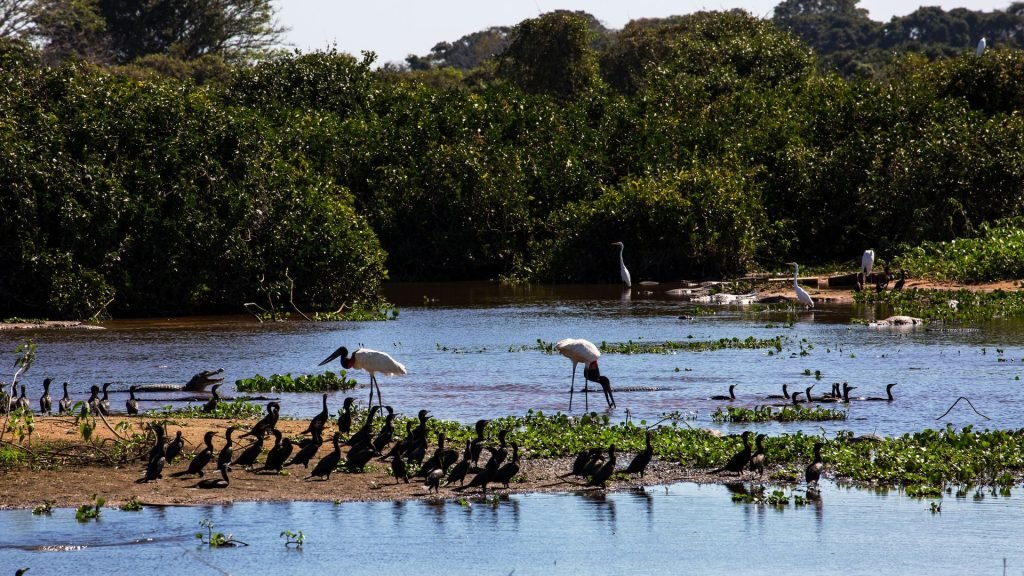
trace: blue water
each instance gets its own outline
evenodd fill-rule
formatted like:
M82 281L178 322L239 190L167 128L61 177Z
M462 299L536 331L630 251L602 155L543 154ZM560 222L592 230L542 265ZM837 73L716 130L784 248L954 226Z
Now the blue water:
M1024 501L1019 497L945 497L940 514L930 512L930 501L824 485L819 503L779 509L763 505L732 503L725 486L684 484L604 495L519 495L492 504L478 501L465 508L457 502L237 504L223 507L147 508L140 512L104 511L99 522L77 523L72 509L57 509L51 517L34 516L28 511L0 512L0 567L11 572L17 566L32 566L31 574L313 574L609 574L1001 574L1005 557L1010 575L1023 571ZM212 519L216 530L231 534L251 546L213 550L198 544L193 535L202 519ZM304 550L287 550L279 534L285 530L305 533ZM75 551L36 551L36 546L85 546Z
M767 433L850 429L857 433L899 434L948 424L995 428L1018 428L1024 420L1024 403L1019 402L1024 371L1024 325L993 321L972 332L954 332L877 330L849 322L852 316L870 319L880 312L822 305L813 311L699 308L656 294L623 300L617 287L595 286L513 288L476 284L403 285L396 298L401 310L398 321L338 323L258 323L250 317L201 318L111 321L100 331L50 331L31 334L39 346L36 362L25 379L35 404L43 377L52 376L56 395L61 381L70 380L73 398L84 399L90 385L114 380L122 390L132 383L182 383L201 369L224 368L230 394L234 379L277 373L305 374L325 370L317 364L340 345L367 347L387 352L408 367L409 375L378 378L385 401L407 415L427 407L436 417L466 420L536 411L567 411L572 363L557 354L546 354L536 348L538 338L549 343L567 337L582 337L596 342L716 340L723 338L786 338L783 353L769 354L769 350L727 350L634 355L606 354L601 360L602 373L610 377L613 387L656 387L659 391L619 392L612 417L656 420L664 413L678 411L703 426L715 426L710 414L727 403L707 400L737 383L735 406L752 407L766 402L765 395L780 393L783 382L796 391L815 383L814 395L829 391L832 382L847 382L858 387L853 396L884 396L885 385L895 381L896 402L855 402L848 406L848 421L760 426ZM320 410L319 394L284 394L282 414L307 418ZM340 408L343 397L350 394L366 403L368 374L355 371L360 388L328 398L332 411ZM0 347L13 363L13 349L29 333L0 333ZM963 401L941 421L936 419L961 396L969 398L977 413ZM146 399L169 394L142 394L144 409L167 404ZM604 410L604 399L591 394L590 410ZM113 407L122 407L126 394L114 394ZM803 373L821 371L821 381Z

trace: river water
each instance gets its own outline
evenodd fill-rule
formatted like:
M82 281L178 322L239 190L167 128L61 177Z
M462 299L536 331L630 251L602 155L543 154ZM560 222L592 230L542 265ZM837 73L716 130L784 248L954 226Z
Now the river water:
M0 333L0 347L13 363L13 348L28 335L38 343L38 356L26 379L34 400L43 376L71 382L72 395L81 400L92 383L182 383L200 369L224 368L228 381L258 374L319 372L318 362L340 345L387 351L408 368L407 376L379 378L385 401L407 415L427 407L436 417L462 420L567 409L571 366L567 359L538 350L536 342L575 337L607 342L709 341L724 338L784 338L783 352L732 349L668 354L604 354L600 367L617 388L644 387L655 391L619 391L611 418L657 419L666 412L680 411L699 425L736 432L744 426L714 424L710 413L727 403L707 399L737 384L735 406L756 406L787 382L793 390L816 384L815 395L844 380L858 387L853 396L884 396L885 385L895 381L895 402L851 402L847 421L756 425L770 435L799 431L830 435L839 430L890 435L937 427L1019 428L1024 420L1019 376L1024 374L1024 325L1008 321L984 323L970 331L876 330L850 320L883 317L887 311L821 304L813 311L763 307L733 308L698 307L667 297L662 286L626 293L609 286L509 287L480 283L390 285L388 296L401 310L397 321L341 323L260 323L246 316L111 321L102 330ZM73 510L56 510L51 518L24 511L0 511L0 572L31 565L30 575L79 573L248 574L370 573L531 574L723 574L833 573L840 574L1000 574L1024 572L1022 497L984 493L942 498L942 513L932 514L929 501L826 485L819 503L783 509L731 502L727 487L686 484L604 495L519 495L492 504L426 503L247 503L221 507L149 508L137 513L105 510L99 523L77 524ZM205 518L252 546L217 550L197 545L193 535ZM320 410L320 395L282 394L283 414L305 418ZM286 550L278 534L285 530L305 532L305 551ZM366 402L368 375L356 371L361 387L349 393ZM590 410L604 410L602 395L591 395ZM71 551L42 551L39 546L82 546ZM330 395L331 410L339 408L346 392ZM962 395L975 406L961 402L940 420L936 420ZM111 404L122 407L125 395L118 393ZM143 408L161 405L143 396Z
M783 382L796 391L815 383L813 394L827 392L834 381L858 386L852 396L885 397L885 385L895 383L896 402L851 402L847 421L763 425L758 428L769 433L849 429L857 433L896 434L947 425L1017 429L1024 423L1024 404L1019 402L1024 372L1024 324L1006 321L978 325L974 331L881 330L850 322L852 318L872 319L886 312L819 304L815 310L698 307L667 297L662 286L627 294L612 286L506 287L493 283L465 284L406 284L389 286L389 298L399 306L399 320L386 322L260 323L247 316L110 321L100 331L50 331L31 334L38 345L38 357L27 378L30 398L39 398L42 377L71 381L72 397L84 399L90 385L113 381L121 391L133 383L183 383L201 369L224 368L228 383L257 374L321 372L318 363L340 345L385 350L408 368L408 375L378 378L385 401L407 415L426 407L436 417L470 422L480 418L522 414L529 410L567 411L572 365L566 358L538 350L537 339L550 343L568 337L610 342L709 341L725 338L784 338L784 351L735 349L667 354L605 354L600 368L616 388L644 388L656 391L619 392L611 418L657 419L664 413L678 411L709 427L713 410L726 404L749 407L766 403L765 396L780 393ZM306 418L320 411L320 394L282 394L282 415ZM331 394L329 405L335 412L350 393L363 405L368 400L368 374L354 370L359 389ZM0 348L9 354L27 333L0 333ZM142 394L143 409L164 405L167 394ZM726 403L707 399L727 392L729 384L736 384L737 401ZM604 410L603 395L591 394L590 410ZM961 401L943 420L936 420L962 395L975 407ZM122 407L126 394L113 394L112 406ZM230 383L220 391L233 393Z

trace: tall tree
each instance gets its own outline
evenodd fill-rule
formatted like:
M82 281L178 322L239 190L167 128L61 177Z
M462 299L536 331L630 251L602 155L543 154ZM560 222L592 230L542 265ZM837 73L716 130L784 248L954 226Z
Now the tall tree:
M33 10L34 0L0 0L0 38L6 38L22 36L26 33L31 24Z

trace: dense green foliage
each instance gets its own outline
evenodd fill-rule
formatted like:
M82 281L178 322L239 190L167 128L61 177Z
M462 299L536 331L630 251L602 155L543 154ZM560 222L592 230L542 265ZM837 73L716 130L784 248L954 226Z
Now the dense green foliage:
M998 280L1024 278L1024 227L1019 219L1008 221L1000 221L993 225L981 224L979 236L958 239L942 242L926 242L905 252L894 260L894 267L907 269L915 276L963 282L982 282Z
M990 292L975 291L964 289L954 291L941 290L911 289L903 291L890 291L882 292L866 291L855 295L855 301L874 304L887 304L893 314L912 316L930 320L936 320L953 323L973 322L990 319L1005 318L1024 318L1024 291L1011 291L997 290Z
M732 407L719 408L711 415L714 422L745 423L776 421L781 422L847 420L847 411L817 406L809 408L796 405L782 407L779 411L770 406L760 406L752 409Z
M614 37L601 37L585 14L557 11L512 28L506 52L469 73L441 76L372 70L372 53L359 58L330 52L285 56L216 75L200 87L189 80L160 79L119 69L98 70L72 63L49 69L27 45L0 44L0 252L0 315L90 317L101 311L122 315L239 311L243 302L325 311L376 297L387 266L395 280L505 278L539 281L614 281L617 277L615 241L626 242L626 260L635 280L732 275L785 262L844 261L871 245L886 260L899 246L946 241L977 231L983 223L1022 215L1024 170L1024 52L1007 48L931 61L920 55L898 57L871 79L848 80L818 71L811 48L764 20L735 10L633 22Z

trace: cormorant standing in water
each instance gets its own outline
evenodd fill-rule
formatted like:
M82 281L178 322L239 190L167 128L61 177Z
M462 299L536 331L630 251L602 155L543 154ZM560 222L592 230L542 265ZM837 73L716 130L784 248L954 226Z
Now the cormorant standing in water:
M756 443L756 450L750 461L749 468L751 471L758 470L759 476L763 476L766 457L766 453L763 445L763 441L767 436L764 434L757 434L755 439Z
M203 405L202 410L205 413L215 412L220 401L220 397L218 393L218 388L222 385L218 383L213 385L210 391L212 397Z
M351 431L352 417L352 408L354 401L354 397L347 397L344 399L343 410L339 415L337 423L338 427L338 431L348 435Z
M728 472L736 473L741 475L743 470L749 462L751 457L751 448L749 441L750 431L743 431L742 436L743 448L737 453L722 467L711 471L711 473ZM795 397L799 393L793 393Z
M44 392L40 400L40 410L41 414L51 415L52 411L52 399L49 390L52 378L45 378L43 382Z
M235 429L233 426L229 426L226 430L226 443L219 453L217 463L217 468L222 468L230 464L233 458L233 445L231 435Z
M721 400L730 401L735 400L735 390L736 384L729 385L729 395L727 396L721 395L717 395L710 397L710 400Z
M205 448L200 452L194 456L186 470L173 473L171 476L177 477L189 474L197 474L201 477L204 476L203 468L212 461L214 449L213 443L214 431L207 431L204 436Z
M625 471L629 474L639 474L641 479L644 477L646 468L652 459L653 455L653 451L651 442L652 436L652 432L648 429L645 436L645 450L637 454L630 463Z
M168 463L172 463L182 452L184 445L184 441L181 430L178 430L174 439L167 446L165 452L165 457Z
M69 384L66 380L63 384L63 396L59 403L59 415L66 415L71 413L71 409L73 404L68 392L68 384Z
M821 449L824 443L818 442L814 444L814 458L811 464L808 465L805 471L805 479L809 488L812 482L817 487L823 468L823 463L821 455Z
M502 483L505 488L509 488L509 483L518 473L520 469L518 447L517 443L512 441L512 460L508 463L500 467L495 473L493 481Z
M614 443L609 448L609 454L603 465L593 473L587 483L588 486L596 486L603 489L606 488L606 484L614 472L616 461Z
M329 480L331 474L337 467L341 459L341 453L340 440L341 436L340 432L334 432L332 443L333 441L334 450L325 456L320 460L306 479L317 477Z
M892 393L892 388L898 384L894 383L890 383L886 387L887 398L879 397L868 397L863 400L870 401L886 401L891 402L895 399Z
M127 415L131 416L138 415L138 402L134 394L135 394L136 386L132 385L129 390L130 396L126 403L126 409Z
M230 479L228 474L231 469L229 465L220 468L221 478L216 478L200 480L198 483L192 486L193 488L206 489L221 489L228 488L230 484Z
M293 446L290 438L282 438L282 434L277 428L270 431L275 436L275 441L274 445L268 453L266 460L260 471L280 471L293 450Z

